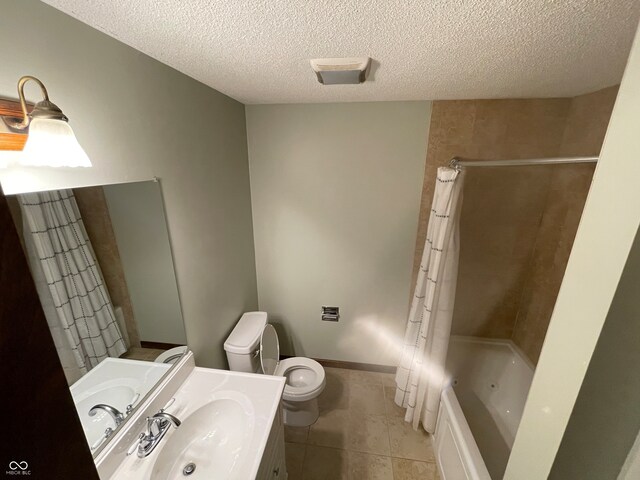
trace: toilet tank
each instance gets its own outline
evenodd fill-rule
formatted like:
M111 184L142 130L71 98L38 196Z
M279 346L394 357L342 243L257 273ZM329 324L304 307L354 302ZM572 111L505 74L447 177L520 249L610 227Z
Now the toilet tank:
M252 373L258 372L260 366L259 349L261 335L267 322L267 312L248 312L243 314L224 344L224 348L228 359L229 367L231 371L247 372Z

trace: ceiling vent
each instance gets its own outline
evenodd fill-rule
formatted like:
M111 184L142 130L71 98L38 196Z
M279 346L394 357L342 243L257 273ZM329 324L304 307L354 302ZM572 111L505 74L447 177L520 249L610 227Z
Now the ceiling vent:
M326 85L332 85L355 84L363 83L366 79L370 69L371 61L370 57L357 57L353 58L336 58L314 59L310 60L311 65L320 83Z

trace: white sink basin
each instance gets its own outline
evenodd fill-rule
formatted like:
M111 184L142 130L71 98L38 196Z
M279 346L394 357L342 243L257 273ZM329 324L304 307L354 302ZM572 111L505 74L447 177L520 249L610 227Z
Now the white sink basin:
M91 418L88 413L92 407L98 404L106 404L115 407L124 414L127 405L136 403L139 398L140 383L130 378L122 378L103 382L81 393L74 396L74 401L88 442L91 447L104 438L106 428L116 429L115 422L109 414L104 410L100 410Z
M107 428L116 429L115 423L108 413L100 410L93 418L88 415L89 410L96 404L107 404L114 407L124 414L128 405L132 404L136 405L153 387L172 365L125 359L107 358L71 386L70 390L89 445L95 447L99 446Z
M184 419L180 427L165 438L153 468L151 478L159 480L184 479L183 471L186 467L193 470L188 479L243 478L241 472L246 463L245 459L254 429L254 413L250 400L243 395L229 391L229 398L221 398L206 404Z
M125 451L136 446L136 439L145 427L144 422L139 422L137 427L125 431L126 440L115 448L119 453L104 459L105 465L111 458L119 464L108 479L113 480L203 480L252 480L256 478L272 425L278 414L285 381L284 377L269 376L200 368L195 367L182 383L173 387L170 394L175 398L165 410L179 419L182 423L177 429L172 426L154 450L146 457L140 458L135 454L127 456ZM142 418L154 415L163 404L157 402L154 407L136 413ZM183 471L190 463L196 467L190 475L184 475ZM169 395L164 395L162 402L170 401Z

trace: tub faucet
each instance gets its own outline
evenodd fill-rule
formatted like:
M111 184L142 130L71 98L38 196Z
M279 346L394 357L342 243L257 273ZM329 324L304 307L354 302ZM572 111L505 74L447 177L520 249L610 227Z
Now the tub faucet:
M103 410L107 412L113 419L116 425L117 426L121 424L125 419L124 414L117 409L107 404L97 404L90 409L88 413L90 417L95 416L99 410Z

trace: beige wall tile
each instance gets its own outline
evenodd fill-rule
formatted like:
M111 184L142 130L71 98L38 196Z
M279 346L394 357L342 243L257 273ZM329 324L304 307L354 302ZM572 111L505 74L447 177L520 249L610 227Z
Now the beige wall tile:
M106 286L114 306L121 307L131 347L140 347L140 340L122 264L103 188L99 186L94 187L78 188L73 190L83 222L102 272Z
M513 340L533 362L537 363L573 243L586 198L589 190L594 169L594 164L558 166L554 167L535 246L524 286L517 319L513 332ZM572 99L560 150L561 155L576 156L597 156L600 151L617 92L617 87L613 87Z
M469 170L466 179L461 224L460 268L452 332L456 334L513 339L533 361L537 360L571 248L593 172L592 165L574 165L565 167L493 168ZM437 167L446 165L453 156L482 159L528 158L598 154L617 93L617 86L571 99L529 99L438 101L433 103L414 264L413 286L421 259L433 192L433 181Z
M473 101L468 101L464 100L460 101L452 101L434 102L433 106L431 127L430 128L430 140L439 143L445 143L451 139L455 139L461 142L470 142L473 136L476 111L476 103Z
M487 145L501 144L507 141L507 134L509 125L508 118L505 114L510 108L510 101L502 100L480 100L476 102L476 111L473 134L471 141L476 145Z
M507 100L509 108L505 109L508 125L506 139L509 143L513 143L530 146L543 144L558 147L561 142L565 123L570 106L571 99L561 98L563 99L535 99Z
M598 91L573 98L566 129L564 133L561 150L563 155L597 155L600 151L618 90L618 85Z
M492 169L474 170L467 174L461 223L462 238L459 281L453 327L453 333L507 338L511 337L525 280L526 272L535 241L535 233L542 215L551 176L549 169ZM453 156L485 159L512 158L558 155L565 121L570 107L570 99L512 99L508 100L484 100L457 102L434 102L433 106L418 235L414 260L414 283L423 249L433 190L433 181L437 167L447 165ZM450 126L458 120L460 124L457 128Z
M550 175L549 168L500 169L492 168L467 171L461 220L461 242L459 278L453 328L454 334L507 338L511 336L528 265L547 194Z

